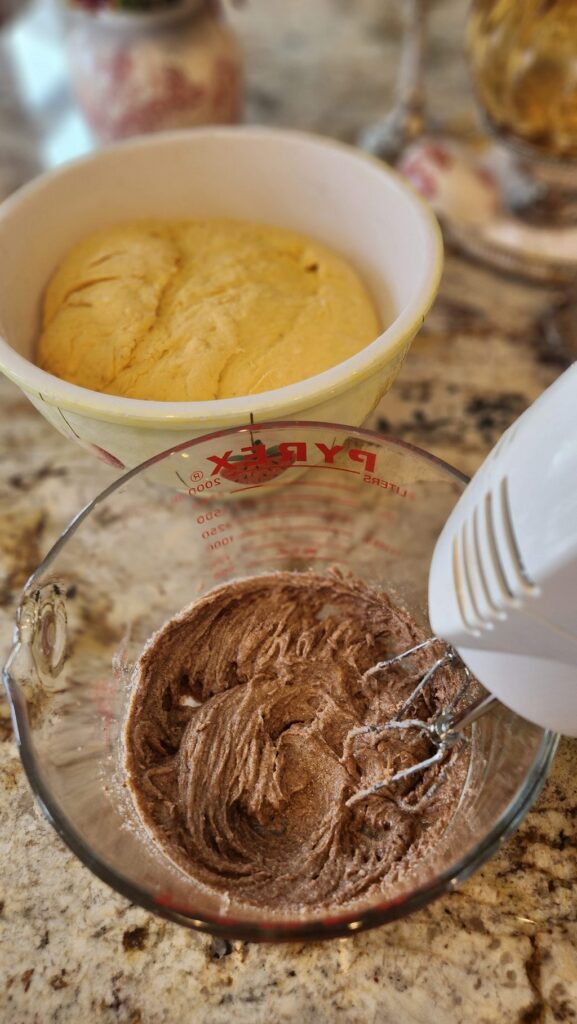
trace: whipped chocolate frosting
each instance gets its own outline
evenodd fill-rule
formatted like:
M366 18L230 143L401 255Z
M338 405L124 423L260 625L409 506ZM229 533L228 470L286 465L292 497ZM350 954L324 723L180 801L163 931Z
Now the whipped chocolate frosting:
M434 651L415 656L412 674L398 666L364 680L363 673L376 663L425 639L417 625L381 591L335 571L325 574L286 572L237 580L212 591L168 622L149 642L139 662L125 732L125 762L133 798L146 828L173 862L204 886L226 898L270 911L299 913L319 907L337 909L362 899L374 899L429 851L446 828L459 799L466 769L465 758L456 759L441 786L416 813L411 808L440 771L436 767L348 807L346 801L359 790L433 753L430 742L414 729L349 735L358 726L388 722L414 685L416 673L434 662ZM451 671L443 669L413 710L417 717L428 719L458 685Z

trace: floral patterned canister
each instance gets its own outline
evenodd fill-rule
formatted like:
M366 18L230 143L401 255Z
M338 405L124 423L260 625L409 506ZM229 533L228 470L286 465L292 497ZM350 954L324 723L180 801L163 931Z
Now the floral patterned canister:
M67 45L72 87L81 110L95 138L104 143L140 134L206 124L223 124L239 122L242 113L243 73L240 47L215 0L68 0Z

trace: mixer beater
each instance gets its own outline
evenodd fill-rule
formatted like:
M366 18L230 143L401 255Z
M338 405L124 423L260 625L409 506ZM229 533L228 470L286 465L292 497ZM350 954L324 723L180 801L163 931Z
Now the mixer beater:
M411 802L397 796L396 804L409 813L418 813L426 801L432 797L444 780L451 761L451 753L459 754L467 742L465 731L468 726L497 705L497 699L490 694L483 694L463 706L463 702L476 681L454 648L437 637L433 636L408 649L369 668L362 677L365 681L409 660L415 654L437 646L442 648L443 652L423 673L412 691L389 722L357 727L349 731L346 741L348 746L358 736L385 733L390 730L416 730L427 737L436 749L430 757L395 772L390 776L354 793L345 803L350 807L406 778L426 771L436 765L448 762L417 801ZM462 684L441 711L429 720L403 717L411 708L433 680L439 670L450 665L462 676Z

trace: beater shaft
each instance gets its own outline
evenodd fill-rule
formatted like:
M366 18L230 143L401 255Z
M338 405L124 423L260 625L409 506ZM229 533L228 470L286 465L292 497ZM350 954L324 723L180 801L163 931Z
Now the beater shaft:
M415 729L427 736L437 749L430 757L400 770L393 774L352 795L346 802L346 806L351 807L362 800L392 786L396 783L442 762L457 745L464 742L463 731L470 725L498 704L498 700L490 694L484 694L459 711L454 711L474 680L466 665L462 662L454 648L434 636L409 649L376 664L364 673L363 679L369 679L435 644L443 644L445 651L423 674L410 694L405 700L391 721L384 723L377 723L354 728L347 734L347 743L357 736L382 733L392 730L402 730ZM422 693L438 671L450 664L454 665L464 676L463 684L445 708L429 721L416 718L401 718ZM419 801L418 806L435 792L442 780L438 778ZM405 809L416 810L417 805L407 805Z

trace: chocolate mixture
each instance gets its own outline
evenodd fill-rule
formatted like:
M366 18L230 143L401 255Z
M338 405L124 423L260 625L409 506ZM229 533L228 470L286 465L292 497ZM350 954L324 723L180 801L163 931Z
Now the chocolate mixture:
M432 753L430 743L415 730L348 736L356 726L389 721L413 686L417 670L423 671L436 657L431 651L414 657L412 673L398 667L365 680L362 674L377 662L424 639L421 629L381 592L352 577L285 572L239 580L220 587L171 620L154 636L141 657L126 728L126 765L133 797L148 831L177 865L203 885L230 899L271 911L297 911L317 907L337 908L360 899L373 898L427 853L444 831L458 801L466 768L464 757L454 763L444 782L417 813L410 810L437 775L436 767L348 807L346 802L355 792ZM443 670L413 712L427 719L458 685L451 671Z

